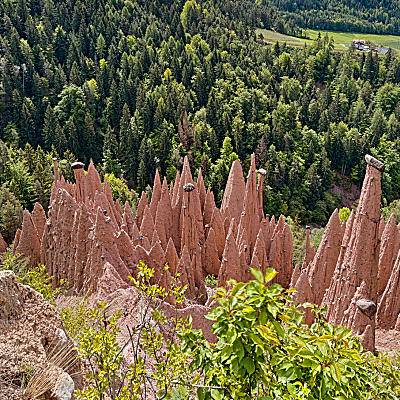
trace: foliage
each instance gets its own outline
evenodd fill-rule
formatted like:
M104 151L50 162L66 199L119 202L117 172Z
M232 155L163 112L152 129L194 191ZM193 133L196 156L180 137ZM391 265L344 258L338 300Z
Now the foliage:
M110 185L113 197L116 201L118 199L122 208L124 206L125 202L129 203L132 208L133 204L133 199L134 197L131 190L129 190L128 186L121 179L116 177L113 173L109 174L105 174L105 177L108 181Z
M293 250L293 263L294 267L297 264L302 265L304 259L305 253L306 235L305 228L301 227L297 218L294 220L290 217L285 217L285 221L289 226L292 234Z
M210 274L209 276L208 274L204 281L205 286L212 289L216 288L218 283L218 278L214 275Z
M212 329L218 339L215 345L211 344L204 339L202 332L189 329L181 329L180 336L184 349L189 351L192 361L191 370L201 376L201 383L209 388L200 387L197 393L198 399L237 399L244 398L281 399L358 399L362 398L395 399L399 392L400 374L387 360L362 353L362 347L350 330L343 327L335 327L325 321L322 311L315 306L304 304L303 307L312 307L315 314L315 321L311 327L303 324L302 313L297 306L290 304L289 292L276 284L266 285L277 273L270 268L264 277L261 271L255 269L251 270L256 279L247 283L239 283L233 282L230 290L218 288L215 298L219 304L206 317L214 321Z
M182 165L184 156L188 155L194 175L202 167L206 185L214 191L216 202L220 203L231 163L238 158L248 170L251 152L256 154L257 167L266 169L264 198L265 213L289 215L303 224L311 222L325 224L338 201L330 192L334 170L351 177L356 184L361 184L365 169L363 154L370 152L384 158L386 145L390 154L385 158L389 165L383 177L383 196L388 203L397 198L399 191L399 108L400 58L391 52L383 58L373 54L357 54L351 49L340 54L335 51L333 40L319 35L304 48L290 48L283 43L271 45L261 42L252 28L257 27L306 36L298 27L306 23L386 32L398 29L392 1L386 5L390 11L387 16L372 2L356 4L340 1L352 22L345 22L336 12L344 10L329 0L329 10L319 10L323 6L305 1L298 3L283 1L192 0L140 2L100 0L85 3L80 0L32 2L22 1L16 5L10 1L0 2L1 36L3 42L0 108L0 183L12 193L21 206L31 209L36 199L47 207L52 180L52 157L58 155L60 170L68 181L73 179L70 162L79 159L87 164L91 159L106 173L111 173L139 193L152 183L156 167L171 180ZM7 205L7 214L20 213L11 203ZM121 197L130 198L124 187ZM13 227L6 240L12 239Z
M69 336L75 341L81 333L84 328L89 322L89 303L87 298L84 297L78 301L74 305L70 306L64 307L60 310L60 315L63 321L66 330Z
M394 200L394 201L385 207L381 208L381 213L385 220L385 222L387 222L392 214L394 214L394 216L396 223L400 223L400 200Z
M11 243L15 236L16 231L20 226L22 222L23 214L23 210L21 204L15 197L13 193L4 185L0 187L0 232L7 243Z
M275 6L280 10L287 21L287 25L294 25L305 29L310 28L339 31L339 32L374 33L378 33L387 34L392 33L397 34L399 31L399 12L397 4L394 0L390 0L383 2L377 2L370 0L359 2L344 0L328 0L322 4L306 0L301 0L295 3L288 0L279 1L275 0L263 0L263 3L271 7ZM302 34L307 35L306 29Z
M127 327L129 338L121 347L117 341L117 337L120 332L118 322L121 316L120 311L108 316L108 306L101 302L86 312L86 320L81 333L77 336L79 343L78 349L80 356L89 362L90 370L87 375L88 386L85 390L76 392L77 399L102 399L125 400L146 399L150 395L154 398L160 399L165 398L177 399L180 391L176 391L176 385L182 385L188 383L191 378L187 373L188 359L180 349L176 339L176 331L178 324L183 324L184 320L168 319L162 308L165 301L173 298L176 303L182 303L185 289L177 286L177 282L174 278L171 283L171 288L167 290L154 281L154 270L141 263L138 266L137 278L130 277L139 291L141 299L140 322L134 327ZM123 355L128 356L132 362L127 368L123 363ZM163 331L168 333L164 338ZM149 362L151 358L153 367Z
M51 284L52 278L48 274L44 265L40 264L31 268L29 265L29 258L24 258L17 254L14 256L10 247L2 256L0 263L0 270L10 270L14 272L17 277L19 282L30 287L34 290L42 295L44 299L55 305L55 300L59 294L63 293L67 281L61 280L59 288L53 289Z
M326 228L322 227L320 228L316 228L312 229L310 237L310 241L311 243L317 251L323 236L325 229Z
M344 207L340 209L338 214L341 223L346 222L349 217L351 213L350 209L346 207Z

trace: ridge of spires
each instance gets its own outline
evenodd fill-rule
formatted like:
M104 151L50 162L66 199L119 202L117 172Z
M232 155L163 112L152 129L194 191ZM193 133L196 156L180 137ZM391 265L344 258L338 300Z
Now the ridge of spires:
M265 171L256 171L253 155L246 183L241 165L237 160L232 163L221 206L216 208L213 192L206 188L201 169L195 182L186 156L181 173L177 172L175 182L169 186L167 180L156 171L150 204L143 191L135 217L128 203L122 208L118 200L114 202L109 184L106 179L103 185L93 163L89 163L87 175L83 171L83 164L78 163L74 166L75 184L68 182L59 174L57 160L54 160L54 179L48 217L38 203L31 214L25 210L22 229L17 232L14 243L14 252L30 256L32 263L41 262L46 265L56 284L62 279L69 279L73 291L91 288L95 290L107 268L118 274L121 282L125 281L128 274L135 274L136 265L140 259L155 268L155 275L166 287L174 273L180 273L181 283L188 286L187 297L202 303L206 301L203 277L209 274L218 275L219 284L225 285L230 278L245 281L251 278L249 271L252 266L264 269L271 266L279 272L274 281L286 287L293 286L299 291L294 299L328 305L328 317L331 322L348 324L360 337L366 348L372 349L374 345L375 315L369 316L362 310L361 302L373 303L377 309L376 320L380 327L400 330L400 305L395 297L397 284L400 280L400 240L399 229L392 216L386 225L379 212L381 191L380 184L382 167L377 160L366 156L367 168L357 212L352 212L346 223L340 223L337 209L332 214L317 252L310 244L310 230L306 229L306 250L302 269L297 265L293 270L293 241L290 229L281 215L277 222L275 216L263 215L263 183ZM0 254L6 245L0 236ZM169 270L163 274L163 264L168 264Z

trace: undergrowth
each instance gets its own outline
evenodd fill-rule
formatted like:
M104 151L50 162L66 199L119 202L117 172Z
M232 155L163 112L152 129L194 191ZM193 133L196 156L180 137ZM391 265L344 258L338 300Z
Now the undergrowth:
M0 263L0 270L10 270L14 272L17 277L19 282L30 287L39 293L43 295L44 299L45 299L55 306L55 301L58 295L62 293L67 282L61 279L61 286L53 290L51 283L52 278L47 273L46 268L43 264L39 264L33 267L29 266L29 259L18 254L14 255L11 248L8 248L2 255Z

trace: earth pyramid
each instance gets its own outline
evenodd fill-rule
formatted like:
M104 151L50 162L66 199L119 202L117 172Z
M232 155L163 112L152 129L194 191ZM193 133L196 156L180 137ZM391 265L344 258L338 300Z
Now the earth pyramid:
M112 189L107 180L102 181L93 164L89 164L86 174L82 163L72 163L76 183L67 182L59 173L56 159L54 162L54 178L48 215L38 203L32 213L25 211L21 230L17 231L13 248L14 252L30 257L31 263L41 262L46 266L55 286L59 285L62 279L69 282L71 294L85 290L109 292L130 285L128 275L135 275L138 263L142 261L155 269L155 279L167 288L176 272L182 284L187 286L187 298L198 304L209 304L203 278L210 274L217 276L219 285L227 285L230 279L245 281L252 279L251 266L264 271L271 266L278 271L275 281L285 287L296 287L295 300L327 305L327 317L332 323L350 326L368 350L374 350L375 328L400 329L400 302L396 293L400 279L400 229L392 216L386 224L380 214L382 163L370 156L365 157L367 167L360 200L356 211L351 213L346 222L341 222L337 209L331 215L317 252L310 244L310 228L306 228L306 250L303 265L293 268L293 243L291 230L283 217L264 215L263 198L264 169L256 170L255 159L253 154L246 181L239 161L233 161L220 209L216 205L213 193L206 188L201 170L194 181L188 160L184 159L182 171L176 174L175 182L170 184L156 171L151 199L143 192L137 207L136 216L128 202L123 205L113 200ZM0 252L5 250L5 243L0 236ZM308 313L305 321L312 322L313 316Z

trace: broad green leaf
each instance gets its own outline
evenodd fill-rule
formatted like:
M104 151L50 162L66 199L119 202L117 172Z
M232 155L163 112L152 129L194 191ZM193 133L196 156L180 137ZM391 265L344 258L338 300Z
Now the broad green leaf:
M211 395L213 399L218 400L222 400L222 395L220 394L219 389L211 389Z
M251 268L251 272L256 279L259 283L264 283L264 280L262 272L258 269L254 268Z
M250 375L254 373L255 369L255 367L253 359L247 357L243 359L243 364L247 371Z

